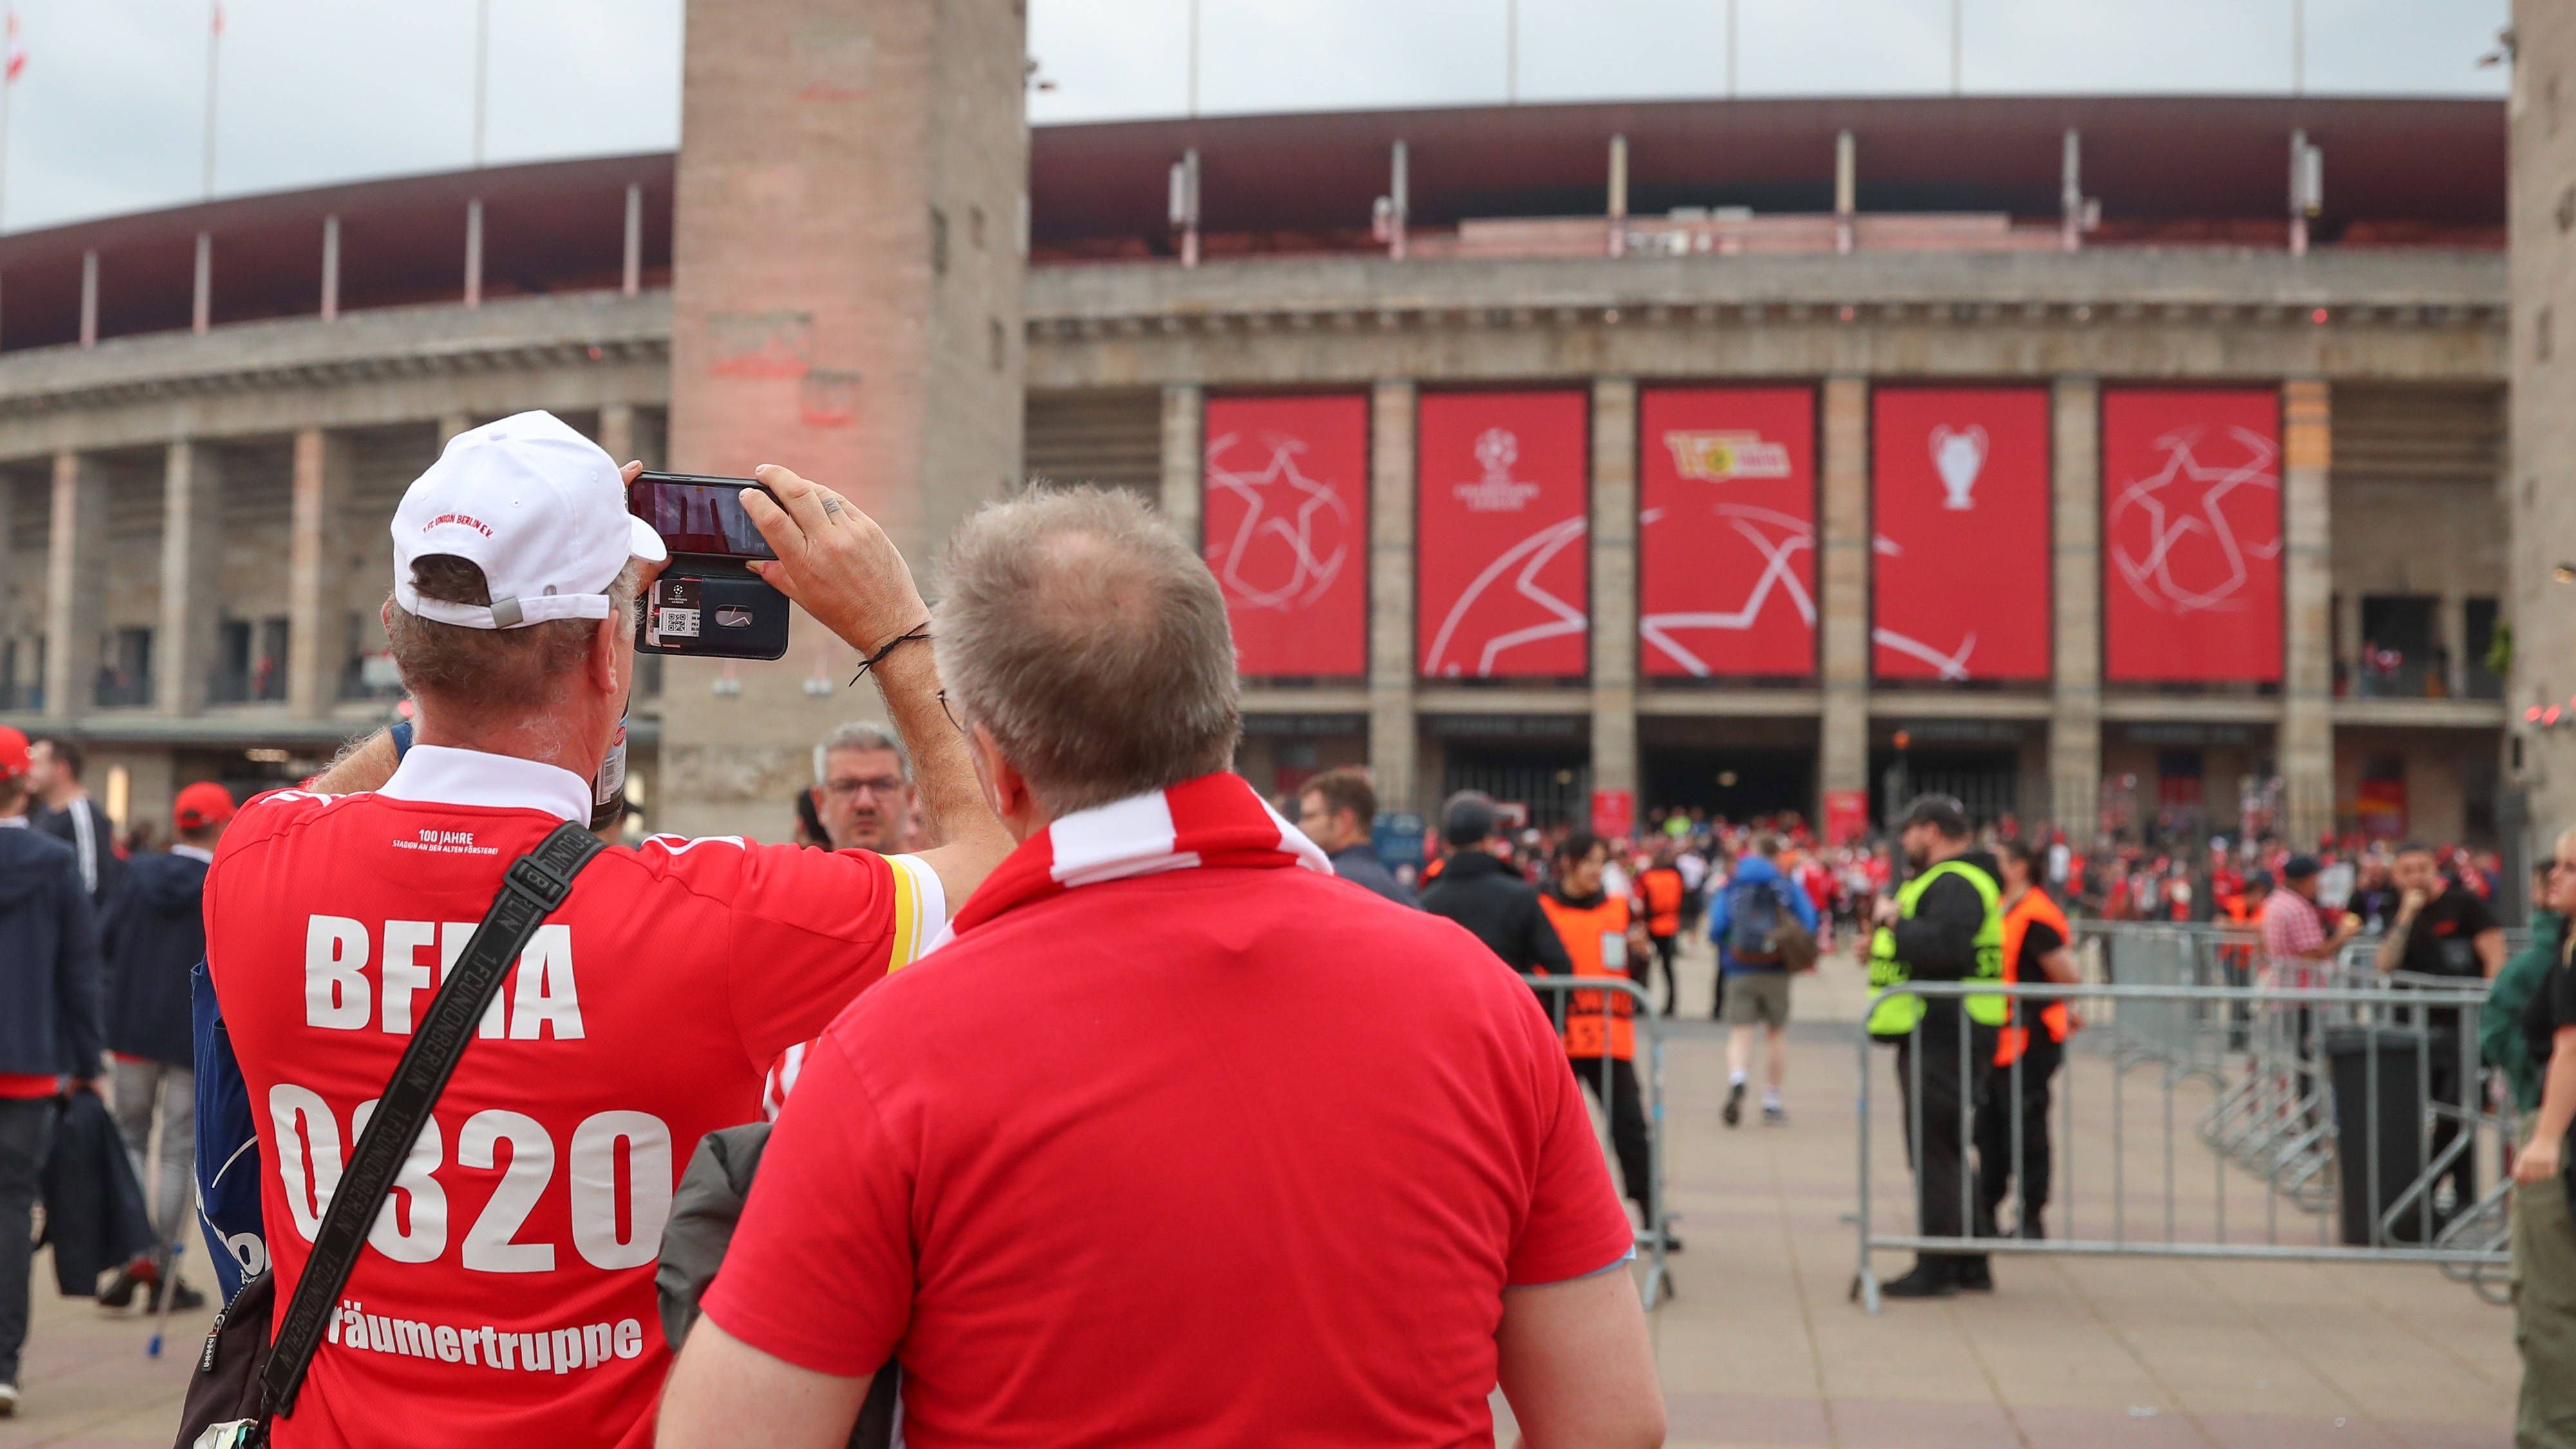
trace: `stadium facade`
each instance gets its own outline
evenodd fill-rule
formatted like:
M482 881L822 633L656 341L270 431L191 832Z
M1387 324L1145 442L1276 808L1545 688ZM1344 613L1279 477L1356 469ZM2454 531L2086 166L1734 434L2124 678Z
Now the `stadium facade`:
M694 13L688 135L729 157L646 155L403 178L118 217L0 239L0 721L86 737L112 806L157 821L178 781L291 777L397 702L378 627L394 499L449 433L508 410L551 407L625 457L715 473L772 461L722 421L735 396L791 410L803 436L908 450L924 483L872 481L864 448L813 462L888 518L918 560L973 503L1043 477L1138 489L1198 534L1234 605L1248 685L1244 771L1265 789L1365 761L1397 804L1475 784L1546 815L1795 809L1848 830L1921 787L2079 835L2358 831L2495 842L2521 831L2515 737L2545 701L2513 673L2507 477L2507 105L2503 101L2161 97L1699 101L1295 115L1044 127L929 160L920 206L809 226L802 279L746 291L715 205L781 204L754 144L770 117L704 127ZM634 764L656 827L782 832L810 741L851 708L848 653L806 631L779 665L656 670L633 722ZM779 305L799 287L864 292L880 270L929 299L874 362L832 356L833 306ZM906 377L916 426L881 438L876 391Z

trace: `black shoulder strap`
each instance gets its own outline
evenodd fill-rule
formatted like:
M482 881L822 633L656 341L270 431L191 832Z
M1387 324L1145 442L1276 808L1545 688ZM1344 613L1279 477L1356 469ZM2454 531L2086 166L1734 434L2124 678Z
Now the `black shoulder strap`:
M500 892L435 995L385 1089L333 1192L297 1286L281 1318L263 1378L264 1401L271 1416L288 1416L349 1274L402 1167L489 1005L539 926L566 899L575 877L605 846L583 824L566 822L508 869Z

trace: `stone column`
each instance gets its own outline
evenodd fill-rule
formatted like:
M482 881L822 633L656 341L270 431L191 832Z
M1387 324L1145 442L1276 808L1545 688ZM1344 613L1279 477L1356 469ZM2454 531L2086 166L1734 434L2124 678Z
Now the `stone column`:
M2077 848L2088 847L2098 832L2102 757L2101 724L2101 500L2098 380L2087 375L2056 378L2052 391L2053 567L2054 656L2049 761L2053 821Z
M1636 710L1638 655L1636 573L1637 561L1637 388L1633 377L1603 377L1593 382L1591 428L1592 464L1590 524L1591 577L1592 787L1634 793L1639 787L1639 755Z
M1204 446L1203 389L1195 384L1166 384L1162 391L1160 509L1193 548L1202 544Z
M639 458L636 409L630 404L603 404L600 410L596 441L619 465Z
M351 454L345 439L310 427L295 434L292 451L287 702L292 716L309 720L327 716L336 700L346 649L343 561L333 536L348 487Z
M204 707L217 644L221 596L222 526L222 474L220 457L210 446L190 438L169 443L165 461L159 619L155 660L155 699L159 710L174 715L194 715Z
M2329 480L2331 460L2331 411L2329 387L2323 379L2290 379L2283 384L2284 437L2281 482L2285 573L2284 664L2281 723L2276 743L2276 762L2284 782L2285 836L2297 846L2310 846L2334 824Z
M1417 669L1415 630L1415 453L1416 396L1411 381L1378 381L1372 392L1370 513L1369 759L1383 806L1396 810L1427 806L1417 774L1418 727L1413 703Z
M436 421L439 448L443 449L447 443L463 432L476 425L476 420L469 414L459 412L443 414Z
M2447 693L2454 698L2464 696L2469 675L2467 597L2455 586L2444 591L2439 600L2436 623L2438 639L2447 657L2447 666L2442 682Z
M54 456L46 592L45 714L52 719L73 719L89 712L93 704L95 676L101 657L101 632L106 589L107 479L98 459L67 450Z
M1870 626L1867 610L1871 542L1868 490L1868 380L1857 375L1827 377L1823 389L1819 607L1821 638L1822 709L1818 779L1821 791L1868 790ZM1816 819L1824 818L1820 799Z

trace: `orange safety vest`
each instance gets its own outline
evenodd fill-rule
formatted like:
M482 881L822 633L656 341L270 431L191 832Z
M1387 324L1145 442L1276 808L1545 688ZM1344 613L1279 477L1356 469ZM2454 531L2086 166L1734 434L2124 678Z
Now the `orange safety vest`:
M1632 976L1627 967L1627 932L1631 921L1629 901L1612 895L1590 909L1569 905L1544 892L1540 901L1549 921L1565 945L1577 977ZM1603 1055L1606 1035L1609 1055L1619 1060L1634 1060L1633 1000L1623 992L1577 991L1569 993L1562 1036L1568 1056L1594 1059Z
M2072 929L2065 915L2044 890L2033 887L2004 912L2002 920L2002 970L2005 983L2017 982L2023 942L2028 928L2034 921L2047 923L2058 932L2062 940L2072 944ZM2014 1000L2015 1020L2000 1031L1993 1063L1999 1067L2008 1066L2022 1054L2026 1043L2026 1029L2017 1022L2023 1001ZM2040 1019L2052 1041L2063 1044L2071 1031L2067 1007L2062 1000L2050 1002L2039 1010Z
M1675 867L1652 867L1639 878L1646 905L1650 935L1665 937L1678 935L1680 930L1680 912L1686 888L1682 875Z

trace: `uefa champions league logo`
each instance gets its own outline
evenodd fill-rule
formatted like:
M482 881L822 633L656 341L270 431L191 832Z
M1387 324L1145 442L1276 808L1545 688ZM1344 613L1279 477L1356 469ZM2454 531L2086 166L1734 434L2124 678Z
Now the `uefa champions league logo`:
M1480 433L1473 444L1473 453L1482 475L1478 480L1453 485L1453 495L1472 513L1519 513L1542 491L1539 484L1514 479L1511 474L1518 457L1517 435L1507 429L1495 427Z

